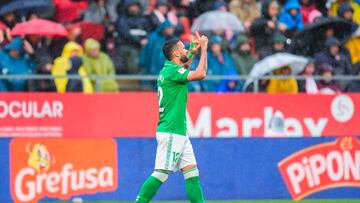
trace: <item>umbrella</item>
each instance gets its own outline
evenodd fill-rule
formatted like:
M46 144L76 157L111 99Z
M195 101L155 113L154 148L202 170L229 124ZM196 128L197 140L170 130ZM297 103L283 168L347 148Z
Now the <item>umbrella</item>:
M233 14L229 12L221 11L208 11L210 12L206 12L198 17L195 21L191 29L193 32L198 31L202 32L218 30L225 30L229 29L235 32L244 32L244 28L240 20Z
M51 7L51 3L50 0L14 0L5 5L0 8L0 15L3 15L7 13L16 11L25 12L31 10L40 10L49 7Z
M102 41L100 40L104 39L104 26L100 24L92 22L83 22L85 21L73 24L72 24L67 27L68 30L70 30L76 27L80 27L81 29L81 34L80 36L83 41L84 41L89 38L92 38L98 41Z
M56 20L57 21L67 23L71 22L77 19L81 16L81 10L85 10L86 9L88 5L86 1L81 1L77 2L69 0L53 0L56 12L54 17Z
M4 23L0 22L0 30L6 30L8 28Z
M260 77L264 76L272 71L285 66L288 65L292 70L292 74L296 75L302 72L308 62L308 61L305 57L297 56L292 54L286 53L277 53L266 57L255 64L254 65L249 75L250 76L246 81L244 87L245 90L247 86L253 82L253 77Z
M16 24L16 26L12 29L11 34L14 35L30 35L49 36L67 36L68 34L67 29L66 31L65 27L58 23L53 22L53 21L42 19L36 19L32 20Z
M352 32L352 27L351 23L339 18L320 18L320 19L311 24L308 25L294 37L294 39L291 45L291 52L298 55L312 56L314 54L324 49L324 43L326 39L325 34L326 29L333 28L335 37L342 42L346 40L351 36Z
M360 27L358 27L356 31L352 34L352 38L356 37L360 37Z

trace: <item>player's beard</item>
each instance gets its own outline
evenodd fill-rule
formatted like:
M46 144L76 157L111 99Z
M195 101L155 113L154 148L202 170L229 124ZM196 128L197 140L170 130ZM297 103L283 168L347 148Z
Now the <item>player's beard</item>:
M189 61L189 57L187 55L183 55L180 57L180 61L183 63L187 63Z

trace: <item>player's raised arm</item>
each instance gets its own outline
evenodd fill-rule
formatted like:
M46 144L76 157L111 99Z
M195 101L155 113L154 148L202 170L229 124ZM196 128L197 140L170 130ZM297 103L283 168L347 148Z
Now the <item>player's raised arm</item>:
M184 64L184 66L186 69L190 69L191 65L193 62L195 57L193 57L197 54L200 47L199 40L200 39L192 35L191 40L190 47L188 55L189 59L189 61ZM198 37L198 33L196 33L197 35Z
M208 38L205 36L204 35L200 37L197 35L200 46L200 54L201 54L199 63L195 71L190 71L190 72L187 77L188 81L201 80L205 78L208 66L207 68L207 54Z

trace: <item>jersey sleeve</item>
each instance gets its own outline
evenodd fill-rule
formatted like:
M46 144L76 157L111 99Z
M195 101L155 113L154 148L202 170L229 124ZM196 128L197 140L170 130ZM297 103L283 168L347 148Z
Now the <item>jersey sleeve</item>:
M170 80L175 82L179 82L183 83L188 82L188 79L187 78L190 71L189 70L182 67L177 69L172 70L169 76L170 76L169 79Z

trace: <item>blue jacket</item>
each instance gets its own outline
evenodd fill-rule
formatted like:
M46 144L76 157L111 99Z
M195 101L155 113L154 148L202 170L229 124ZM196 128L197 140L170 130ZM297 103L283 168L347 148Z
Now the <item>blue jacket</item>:
M165 58L162 51L162 47L165 42L166 41L170 39L174 38L174 36L166 36L163 34L163 30L168 27L173 27L173 25L169 22L171 21L166 20L166 21L159 25L157 29L149 35L147 45L141 50L139 60L139 66L144 69L144 73L149 74L158 75L163 66L165 61Z
M22 39L20 38L16 38L5 46L3 50L0 53L0 69L3 75L22 75L31 74L33 71L35 66L28 58L23 48ZM1 85L3 90L12 91L25 91L26 84L26 80L17 80L11 79L13 80L3 80ZM9 55L9 50L15 50L20 52L20 56L18 58L14 58Z
M298 0L288 0L284 6L283 11L280 15L279 18L279 22L285 24L288 30L294 30L292 29L302 30L304 27L304 25L302 21L301 11L300 10L301 8L299 3ZM290 13L291 8L292 9L294 9L298 10L298 12L296 16L292 16Z
M222 52L224 59L224 63L220 63L217 58L213 54L211 51L208 51L208 68L207 75L226 75L231 72L236 72L236 67L234 62L230 55L226 52L224 51ZM207 80L205 81L191 82L190 85L189 90L192 91L197 91L216 92L220 90L221 90L223 83L227 83L226 82L219 80ZM199 62L199 57L196 57L192 65L195 67Z
M218 92L224 92L222 93L229 92L239 92L242 88L243 84L238 80L222 80L220 84L218 90ZM231 76L233 75L237 75L239 74L235 71L230 71L225 74ZM235 85L234 87L230 87L230 83L233 82L235 83Z

